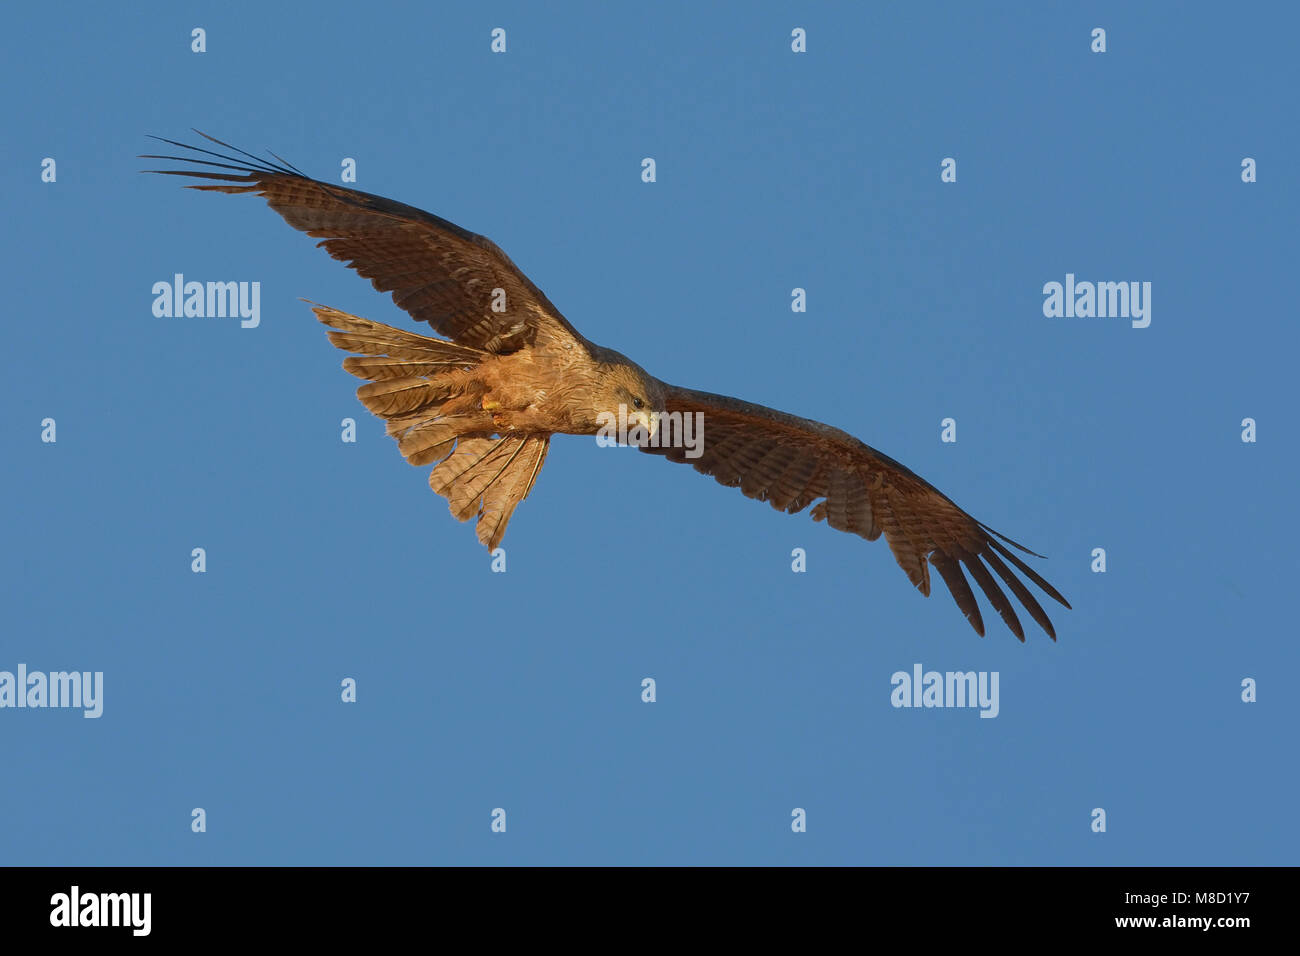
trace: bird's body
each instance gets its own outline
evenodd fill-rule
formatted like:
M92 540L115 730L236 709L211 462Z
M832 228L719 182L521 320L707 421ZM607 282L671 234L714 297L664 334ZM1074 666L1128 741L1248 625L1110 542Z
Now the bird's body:
M976 521L933 486L896 461L837 428L740 400L666 384L619 353L587 341L494 243L431 214L391 200L311 179L286 164L232 156L165 141L222 161L153 155L232 171L157 170L213 181L190 188L260 195L293 226L321 240L320 245L392 296L396 304L452 341L422 336L321 306L313 307L335 345L351 354L343 367L365 381L357 395L386 425L409 463L432 466L430 487L446 498L459 521L478 517L478 538L490 548L498 547L516 505L532 490L554 434L598 435L616 413L641 430L641 450L682 462L788 514L811 506L813 518L872 541L884 534L896 559L916 588L929 595L929 566L937 569L975 630L984 634L982 615L962 569L968 571L1011 630L1024 640L1015 609L992 575L996 574L1053 640L1056 632L1039 603L1006 561L1067 608L1064 597L1003 544L1026 550ZM703 442L689 449L658 430L686 415L701 423Z

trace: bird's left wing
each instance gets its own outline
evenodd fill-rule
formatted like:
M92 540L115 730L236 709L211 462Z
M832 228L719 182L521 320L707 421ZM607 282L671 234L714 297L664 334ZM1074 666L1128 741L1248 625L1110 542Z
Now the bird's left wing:
M317 244L369 280L378 291L390 292L397 306L459 344L495 353L508 353L538 342L586 343L560 312L495 243L430 213L387 198L311 179L283 161L265 161L199 132L206 139L240 155L233 155L154 137L189 152L181 156L149 154L142 157L189 163L188 169L147 171L209 180L190 189L261 195L291 226L323 241Z
M985 633L980 609L962 569L966 569L1015 635L1023 642L1025 634L1012 604L994 577L995 573L1052 639L1056 637L1052 623L1035 597L1005 562L1009 562L1048 595L1068 608L1067 600L1004 544L1034 554L974 519L934 487L901 464L839 429L733 398L665 385L667 419L661 421L656 431L662 447L642 446L642 450L682 463L792 515L813 504L812 518L873 541L883 533L899 565L922 594L930 595L929 563L939 572L965 616L980 636ZM703 429L699 457L688 457L688 447L671 439L680 419L674 416L702 415Z

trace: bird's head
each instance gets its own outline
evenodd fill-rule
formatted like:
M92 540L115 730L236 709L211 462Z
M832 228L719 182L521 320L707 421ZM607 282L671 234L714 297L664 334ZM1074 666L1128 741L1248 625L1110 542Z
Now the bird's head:
M605 365L596 397L598 412L623 416L629 433L636 425L644 428L648 436L653 437L658 426L659 417L656 413L664 409L664 395L662 385L637 365L619 356L620 360Z

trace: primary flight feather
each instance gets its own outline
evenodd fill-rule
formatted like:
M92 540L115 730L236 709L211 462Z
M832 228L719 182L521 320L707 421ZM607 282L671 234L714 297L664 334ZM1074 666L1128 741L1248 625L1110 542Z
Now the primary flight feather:
M461 522L477 517L477 535L490 550L499 545L516 505L530 494L555 433L598 435L621 406L643 438L677 415L697 415L703 423L703 445L691 452L680 443L640 442L642 451L684 463L781 511L793 514L811 506L812 518L872 541L883 535L909 580L928 597L933 565L976 632L985 634L981 610L965 574L969 574L1013 633L1024 641L1020 620L999 579L1051 638L1057 637L1049 617L1016 570L1068 609L1065 598L1010 548L1031 552L977 521L910 469L837 428L740 400L665 384L622 355L586 340L493 242L422 210L385 198L311 179L282 160L266 161L200 133L238 156L165 140L191 154L142 156L207 167L148 171L208 180L190 189L259 195L292 226L322 241L317 244L391 296L398 306L451 341L418 335L322 306L313 307L334 345L350 353L343 368L367 382L356 393L366 407L384 420L408 462L431 466L430 485Z

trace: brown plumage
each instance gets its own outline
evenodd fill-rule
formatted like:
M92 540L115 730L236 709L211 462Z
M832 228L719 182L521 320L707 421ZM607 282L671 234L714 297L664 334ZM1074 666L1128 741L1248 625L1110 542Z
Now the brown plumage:
M431 465L430 484L462 522L476 516L478 539L492 550L500 543L515 506L532 491L554 433L595 435L620 406L651 435L674 413L702 416L702 454L691 458L686 447L643 445L641 450L680 462L791 515L810 506L813 519L873 541L883 534L900 566L923 595L930 594L930 564L938 571L974 629L983 636L984 622L965 569L1014 634L1025 640L1016 609L998 583L999 578L1053 640L1055 631L1043 607L1007 563L1068 609L1066 599L1006 546L1029 551L983 525L906 467L839 429L739 400L664 384L620 354L587 341L493 242L424 211L388 199L311 179L284 162L265 161L206 136L240 157L162 140L216 160L184 156L145 156L198 164L227 172L187 169L149 171L211 180L188 188L262 196L289 224L315 238L334 257L357 271L412 316L453 341L433 339L320 306L313 307L334 345L353 354L343 368L368 382L356 394L380 418L410 464Z

